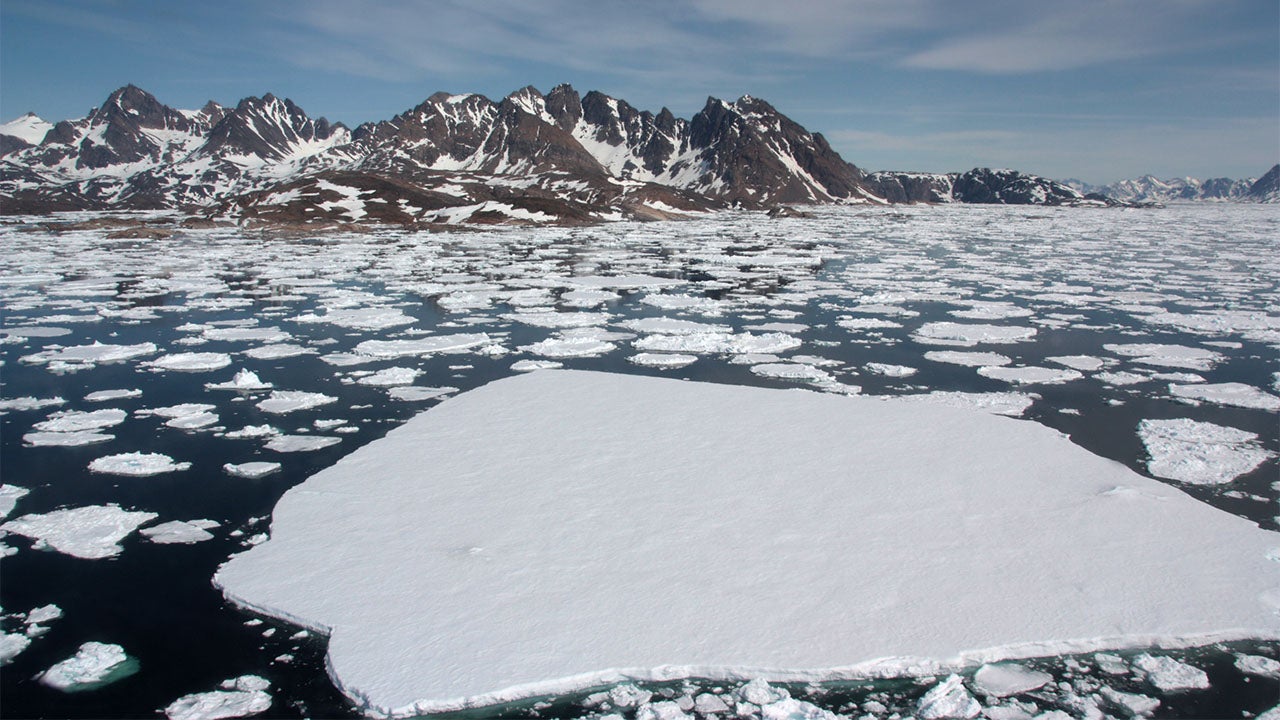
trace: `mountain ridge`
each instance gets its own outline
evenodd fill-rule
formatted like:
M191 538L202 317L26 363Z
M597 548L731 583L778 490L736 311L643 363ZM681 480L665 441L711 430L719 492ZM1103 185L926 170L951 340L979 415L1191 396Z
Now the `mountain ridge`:
M732 103L709 96L701 111L684 120L664 107L656 114L594 90L583 94L566 84L545 93L527 85L496 101L479 94L437 93L389 119L349 127L310 116L292 100L269 93L242 99L232 108L210 101L198 110L174 110L135 85L125 85L82 118L49 123L30 113L0 126L0 213L22 214L77 210L172 208L237 222L311 225L374 222L419 226L459 223L586 223L628 218L660 219L725 208L770 209L784 204L930 202L1061 204L1110 204L1057 182L1020 173L979 168L941 180L911 180L912 173L867 173L840 157L820 133L811 133L764 100L745 95Z

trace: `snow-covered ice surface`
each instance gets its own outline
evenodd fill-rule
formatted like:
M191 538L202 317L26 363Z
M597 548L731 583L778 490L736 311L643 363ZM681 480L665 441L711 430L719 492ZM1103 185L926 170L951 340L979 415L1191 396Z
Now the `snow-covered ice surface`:
M1150 457L1147 466L1151 473L1157 477L1201 485L1211 485L1225 483L1254 470L1274 455L1259 446L1257 434L1241 430L1183 418L1163 420L1143 420L1138 427L1138 433Z
M100 505L64 509L42 514L27 514L0 525L0 530L28 537L34 540L34 547L48 548L71 556L88 559L97 559L115 556L124 550L118 543L140 526L157 517L156 513L125 510L116 505Z
M120 645L97 642L86 642L80 646L75 655L54 664L39 676L39 682L64 692L81 692L91 690L121 679L137 671L137 663L131 659Z
M1202 468L1214 483L1163 480L1195 500L1274 531L1280 514L1277 413L1280 335L1280 221L1269 206L1177 206L1145 212L1005 207L812 208L811 218L776 221L756 213L730 212L683 221L570 228L480 228L460 233L367 232L267 238L235 227L185 230L144 241L110 239L100 230L45 231L49 218L0 218L0 479L23 490L8 519L107 505L153 515L140 529L207 518L221 525L202 543L157 545L140 534L112 543L125 551L118 561L91 562L46 551L9 528L0 539L0 639L23 648L0 675L6 715L52 716L31 678L87 641L120 642L144 661L137 677L109 692L58 696L73 715L151 716L184 694L210 691L219 679L260 673L271 680L277 708L317 717L350 716L354 711L324 678L325 639L276 623L251 627L209 587L209 576L230 554L267 539L272 508L286 490L449 397L528 370L559 367L865 397L982 410L1054 429L1084 449L1149 477L1163 472L1137 431L1143 421L1187 420L1251 434L1255 441L1179 443L1166 462ZM996 700L974 687L973 668L955 670L992 720L1059 712L1078 718L1158 705L1160 713L1186 716L1258 714L1273 707L1280 681L1237 669L1234 653L1280 659L1280 643L1253 642L1153 651L1209 671L1211 688L1162 694L1118 652L1119 665L1083 654L1019 661L1055 679L1041 689ZM658 717L806 713L796 701L847 717L915 715L923 695L953 671L915 681L881 680L853 688L774 686L795 696L756 706L732 682L637 683L649 699L624 706L575 694L551 698L557 718L589 714ZM143 479L93 473L90 461L130 453L155 453L192 466ZM279 414L258 407L276 391L321 394L336 401ZM24 626L20 612L52 603L64 608L71 624ZM1078 371L1083 376L1060 383L1010 384L1025 368ZM77 430L67 426L103 409L113 423ZM1253 470L1240 473L1242 449L1269 453ZM164 603L190 609L177 629ZM63 637L72 626L101 631L92 636ZM166 212L126 213L147 221ZM57 430L35 427L62 418Z
M439 405L286 493L274 511L271 539L223 565L214 580L237 603L330 633L329 659L336 684L373 712L407 715L567 691L624 678L755 676L784 680L829 679L935 659L958 662L1143 644L1156 637L1201 641L1246 636L1280 637L1280 565L1267 557L1276 536L1078 448L1051 430L975 411L927 405L571 371L544 371L495 382ZM707 568L751 568L708 580ZM336 535L348 539L340 556L324 540ZM1179 670L1155 665L1147 674L1163 679ZM385 521L405 514L416 518L411 527ZM963 702L947 690L935 702Z
M163 709L168 720L218 720L254 716L266 711L272 706L272 696L267 691L271 685L268 681L258 676L247 675L222 682L220 690L190 694L177 699Z

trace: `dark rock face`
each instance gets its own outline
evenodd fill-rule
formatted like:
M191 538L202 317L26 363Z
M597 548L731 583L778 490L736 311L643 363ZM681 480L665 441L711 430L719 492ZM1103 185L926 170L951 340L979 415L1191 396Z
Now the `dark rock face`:
M956 175L952 174L919 173L882 171L866 175L866 182L872 192L891 203L921 203L932 204L952 202L952 188Z
M1280 164L1276 164L1250 187L1246 195L1251 201L1272 203L1280 201Z
M0 157L17 151L32 147L32 145L24 140L15 136L0 134Z
M1031 204L1054 205L1069 204L1083 199L1083 194L1063 184L1033 175L1027 175L1011 170L994 170L987 168L976 168L960 175L954 182L951 194L956 201L967 203L994 204Z

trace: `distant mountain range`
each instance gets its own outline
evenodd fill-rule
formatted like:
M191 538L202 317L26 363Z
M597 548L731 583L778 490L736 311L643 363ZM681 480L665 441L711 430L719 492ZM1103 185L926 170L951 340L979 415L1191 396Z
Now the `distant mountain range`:
M1120 181L1107 185L1093 185L1074 179L1064 180L1065 184L1083 193L1097 193L1125 202L1154 202L1159 203L1182 202L1276 202L1277 178L1280 173L1279 164L1261 178L1233 179L1222 177L1203 180L1189 177L1162 180L1151 175Z
M23 214L78 210L178 208L203 220L311 228L357 222L418 226L460 223L573 224L625 218L658 219L720 208L771 209L783 204L935 202L1116 205L1114 200L1047 179L1006 170L977 169L961 174L866 173L839 157L820 133L811 133L762 100L745 96L732 103L712 98L688 121L663 108L657 115L595 91L582 95L566 84L544 94L528 86L497 102L476 94L436 94L392 119L350 127L310 117L292 101L271 95L246 98L230 108L211 101L198 110L177 110L131 84L114 92L86 117L52 124L30 114L0 125L0 213Z

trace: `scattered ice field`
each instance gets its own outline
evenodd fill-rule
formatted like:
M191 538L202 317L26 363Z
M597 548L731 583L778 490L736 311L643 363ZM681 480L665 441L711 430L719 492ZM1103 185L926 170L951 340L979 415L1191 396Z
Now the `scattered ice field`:
M818 208L808 220L729 213L686 222L413 234L382 232L291 238L202 229L164 240L111 240L91 231L48 233L34 220L0 225L0 512L0 663L5 715L210 717L209 713L350 716L358 711L325 677L324 636L233 609L209 582L223 562L249 547L270 548L271 512L287 490L447 398L526 371L558 367L834 394L909 398L925 417L938 405L1002 414L1057 430L1086 452L1118 463L1173 492L1275 534L1279 514L1280 216L1269 206L1222 205L1141 211L991 207ZM501 708L507 716L765 717L888 716L1021 718L1054 711L1074 718L1158 713L1171 717L1239 716L1269 710L1280 691L1275 638L1166 650L1153 636L1114 652L1077 652L1016 661L1017 666L903 667L900 679L876 677L817 686L704 679L612 684ZM31 679L76 655L86 643L123 648L137 672L84 692L64 693ZM943 566L962 558L964 548L943 548L930 557ZM26 623L32 610L60 607L58 620ZM746 570L707 566L708 583ZM1066 559L1083 546L1068 537L1055 547ZM951 628L948 617L920 615L917 622ZM334 494L331 503L360 519L348 498ZM974 514L1006 511L993 499ZM1137 550L1117 540L1115 554Z

